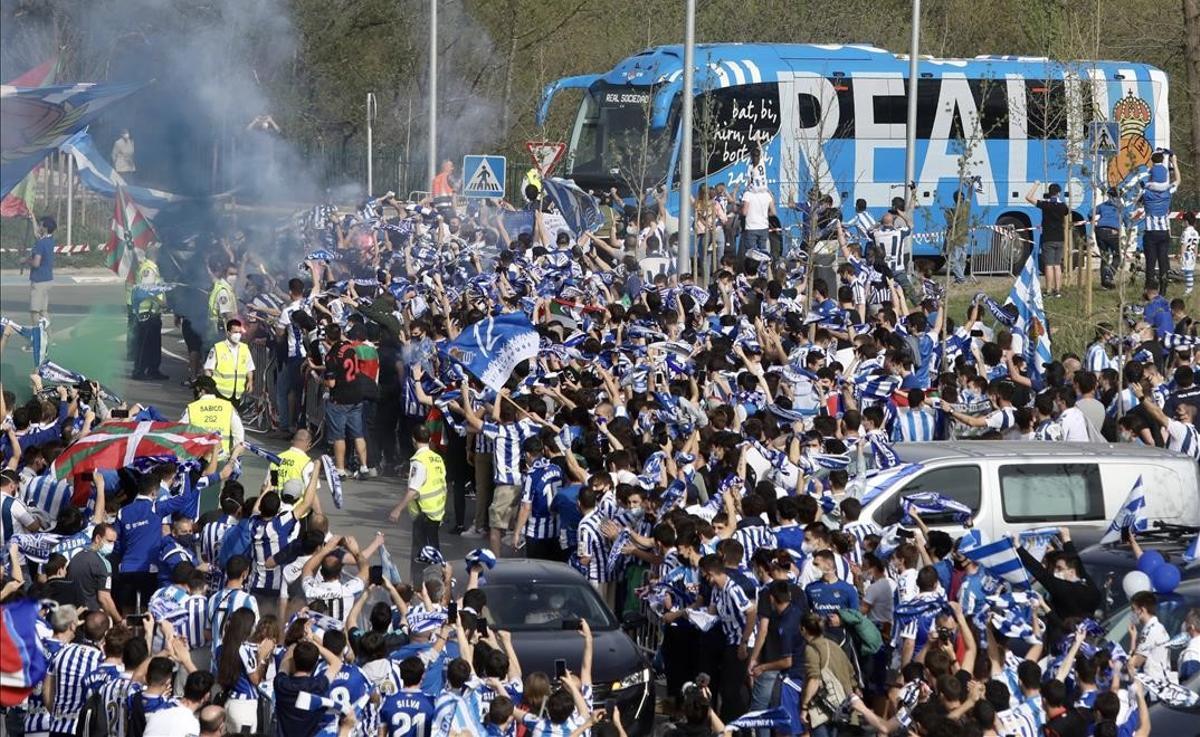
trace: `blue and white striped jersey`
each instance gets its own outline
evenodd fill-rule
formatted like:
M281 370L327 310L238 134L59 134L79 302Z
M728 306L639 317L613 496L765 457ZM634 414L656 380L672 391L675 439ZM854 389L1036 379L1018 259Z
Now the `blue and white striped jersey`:
M862 560L862 548L863 542L867 536L873 534L878 535L882 535L882 530L876 523L869 519L861 519L846 523L840 528L856 542L852 554L855 563L861 564Z
M199 534L200 556L203 561L210 564L209 584L213 591L222 587L224 583L224 574L218 564L222 540L226 532L237 523L237 519L231 516L222 514L220 517L204 525Z
M85 704L87 695L84 686L85 678L97 669L104 659L100 649L88 644L72 643L61 648L49 663L49 672L54 681L54 693L51 732L74 734L80 711Z
M221 642L224 623L229 614L243 608L250 609L254 612L256 623L259 617L259 611L256 598L247 591L240 589L230 589L226 588L213 594L209 598L207 608L214 652L219 646Z
M209 626L208 600L204 595L197 594L188 596L173 609L167 613L163 620L171 624L176 634L187 642L189 649L195 649L203 647L208 641L205 633Z
M1098 373L1106 369L1115 368L1114 362L1107 352L1106 348L1103 343L1096 342L1089 345L1085 353L1084 364L1085 369L1094 373Z
M744 552L742 566L746 568L750 567L752 555L758 550L764 548L772 549L776 547L776 536L774 530L760 520L751 519L742 521L730 537L742 544Z
M531 420L524 418L515 422L502 424L491 420L484 421L482 434L494 442L493 473L494 482L499 485L517 485L521 483L520 463L522 458L521 445L527 439L536 435L541 427Z
M21 498L30 509L41 509L53 523L62 509L70 505L74 490L73 485L70 479L58 480L53 473L46 472L40 475L33 477L23 484Z
M1193 425L1183 423L1172 419L1167 425L1167 448L1189 456L1200 462L1200 435Z
M753 603L732 577L727 576L723 587L712 587L710 603L714 606L727 645L736 645L740 643L746 624L746 613Z
M538 540L554 539L558 536L558 518L551 508L554 497L563 482L563 475L560 467L546 458L538 458L524 476L521 504L530 504L530 514L522 534L527 538Z
M25 734L30 735L49 733L53 720L50 712L45 705L42 688L36 686L31 693L26 704L27 713L24 722ZM60 641L52 638L43 638L42 642L48 661L52 661L54 657L64 646Z
M87 548L91 543L95 526L89 522L83 529L72 535L61 537L52 549L52 553L62 554L69 561L75 557L75 555Z
M266 568L266 561L278 554L297 533L298 528L296 516L290 511L268 519L253 517L250 524L251 534L252 568L248 587L253 590L263 589L274 592L279 592L282 582L282 567Z
M607 542L601 531L601 524L603 519L597 510L593 510L581 518L578 529L578 536L577 555L579 568L591 582L603 583L608 581L607 571L608 547ZM582 561L585 557L589 559L586 564Z
M893 441L898 442L930 442L936 440L937 414L933 408L923 406L916 409L906 408L899 408L893 426Z
M136 694L142 692L143 685L132 679L132 674L124 674L103 684L100 689L100 698L104 705L109 727L109 734L113 737L126 737L130 699Z
M450 737L460 732L464 732L473 737L478 737L482 732L482 725L466 699L463 695L447 689L438 696L435 703L435 714L431 730L430 737Z

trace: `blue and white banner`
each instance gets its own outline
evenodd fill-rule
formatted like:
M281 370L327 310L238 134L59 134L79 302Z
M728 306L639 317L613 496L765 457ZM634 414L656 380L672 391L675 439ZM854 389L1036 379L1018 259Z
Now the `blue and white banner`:
M153 218L159 210L169 205L185 201L184 197L160 190L128 184L96 148L90 134L85 130L78 133L60 146L60 150L71 155L74 159L81 182L91 190L108 197L115 198L118 185L122 187L127 195L135 201L147 217Z
M579 188L572 180L551 177L542 180L544 195L553 202L561 214L567 226L575 234L594 231L603 226L605 221L596 198Z
M525 315L518 313L509 313L485 319L467 327L452 341L442 349L443 353L466 368L469 372L493 390L499 391L507 381L518 364L538 355L539 337L533 325Z
M399 586L402 581L399 571L392 559L385 545L380 547L380 560L383 577L394 585Z
M243 445L246 451L266 460L272 464L279 465L283 462L280 456L257 444L249 441L244 441Z
M905 514L905 523L911 523L911 515L914 511L919 515L947 513L953 513L955 522L961 525L966 525L973 518L974 512L970 507L954 499L937 492L918 492L905 495L901 500L901 506Z
M1013 541L1009 538L1005 537L987 544L960 550L965 556L979 564L988 574L1017 586L1029 586L1029 575L1020 559Z
M47 319L41 318L36 325L29 327L23 326L5 317L0 317L0 330L11 326L13 331L29 341L33 359L34 367L40 366L47 360L49 342L46 338Z
M1021 546L1035 558L1041 560L1059 534L1059 529L1055 527L1040 527L1019 532L1019 541Z
M1123 503L1100 540L1100 544L1108 544L1119 542L1123 531L1129 529L1134 532L1142 532L1148 528L1149 522L1145 510L1146 503L1141 475L1139 476Z
M342 509L344 500L342 478L338 473L333 458L325 453L320 458L324 472L330 486L331 494L334 504L337 509Z

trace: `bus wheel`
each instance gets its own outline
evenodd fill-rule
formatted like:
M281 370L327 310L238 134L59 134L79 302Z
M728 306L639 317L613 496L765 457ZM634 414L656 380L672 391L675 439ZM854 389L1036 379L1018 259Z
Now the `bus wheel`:
M1031 247L1032 243L1028 236L1029 223L1016 215L1003 215L996 222L997 228L1004 228L1011 227L1017 231L1016 238L1008 242L1006 249L1001 258L1010 261L1010 272L1014 277L1020 273L1024 265L1024 257Z

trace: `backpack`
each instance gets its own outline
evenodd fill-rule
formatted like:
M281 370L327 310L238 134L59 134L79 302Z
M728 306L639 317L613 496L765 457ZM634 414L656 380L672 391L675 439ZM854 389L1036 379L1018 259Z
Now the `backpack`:
M226 531L222 537L217 562L220 569L224 570L228 562L232 557L240 555L248 557L252 541L252 533L249 519L242 519Z
M106 737L110 732L107 715L106 707L98 691L89 696L79 716L75 733L77 737Z
M126 719L126 726L125 737L142 737L145 731L147 724L147 719L143 694L139 692L131 699Z

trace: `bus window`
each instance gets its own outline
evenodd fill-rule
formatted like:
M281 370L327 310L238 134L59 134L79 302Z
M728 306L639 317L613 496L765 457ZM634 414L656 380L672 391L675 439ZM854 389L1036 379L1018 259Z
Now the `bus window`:
M1028 125L1028 138L1033 139L1044 139L1059 140L1068 138L1068 97L1066 84L1061 80L1029 80L1025 82ZM1086 126L1094 117L1092 87L1091 80L1084 80L1079 83L1077 99L1071 102L1079 112L1082 126Z
M665 181L672 150L672 143L678 122L678 96L674 102L666 126L660 129L650 127L655 88L601 85L588 93L578 113L568 155L569 172L581 187L605 189L614 186L640 193Z

